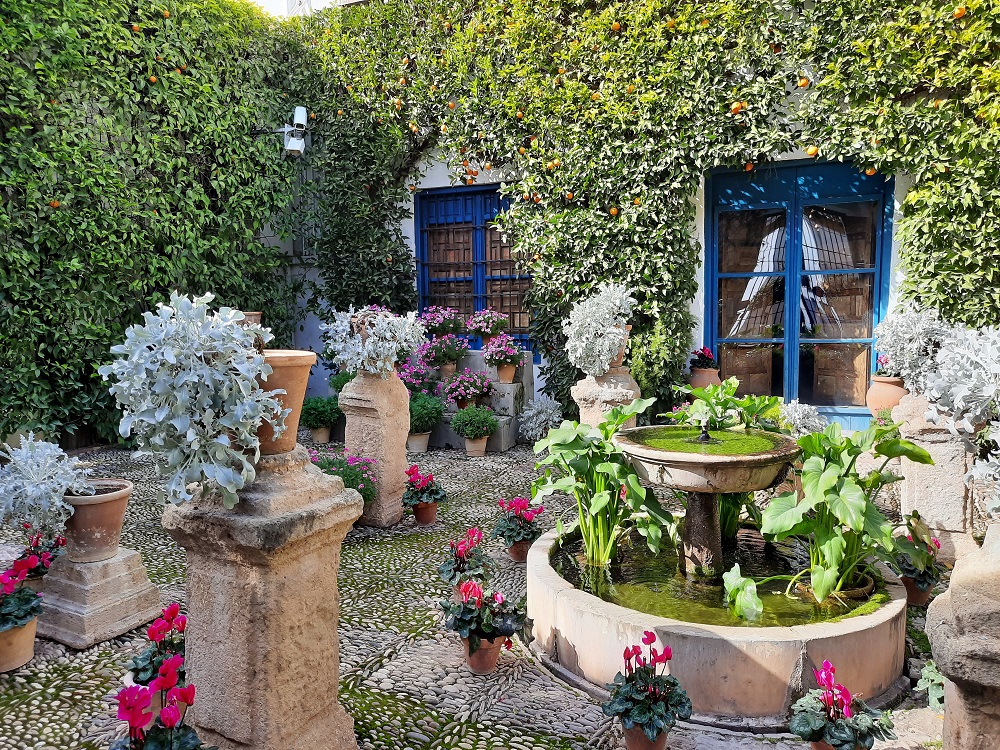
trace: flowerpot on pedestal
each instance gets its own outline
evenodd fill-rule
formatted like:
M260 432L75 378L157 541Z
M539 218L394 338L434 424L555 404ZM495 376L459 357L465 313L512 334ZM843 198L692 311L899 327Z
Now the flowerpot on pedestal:
M25 665L33 658L37 621L37 617L22 626L13 628L0 632L0 673L12 671Z
M865 401L872 415L877 416L878 412L885 409L891 409L898 405L904 396L910 392L904 387L902 378L894 377L872 376L871 384L866 394Z
M317 361L315 352L295 350L264 350L265 362L272 367L272 373L261 385L267 390L281 389L286 392L276 397L281 406L291 410L285 420L286 429L278 439L274 440L274 430L269 423L263 422L257 432L261 455L275 455L291 451L296 445L299 420L307 386L311 366Z
M498 379L500 383L507 384L513 383L517 367L513 364L503 364L497 366Z
M465 445L466 455L472 457L481 457L485 455L488 436L476 439L465 438Z
M425 433L409 433L406 442L406 450L411 453L425 453L428 449L428 444L431 433L427 432Z
M496 670L499 656L506 638L499 637L491 640L482 639L476 652L470 655L468 639L463 638L462 642L467 664L470 670L476 674L481 675L490 674Z
M102 478L87 481L95 490L95 495L66 495L64 499L74 507L73 515L66 522L66 555L70 561L82 563L97 562L115 557L118 553L121 532L128 500L134 485L127 480Z
M434 523L436 519L438 510L438 503L418 503L413 509L415 520L418 525L430 525Z

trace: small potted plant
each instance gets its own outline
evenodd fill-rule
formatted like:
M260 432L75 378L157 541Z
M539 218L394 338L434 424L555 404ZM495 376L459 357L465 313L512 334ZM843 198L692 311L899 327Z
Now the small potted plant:
M706 345L693 351L690 363L690 377L689 381L692 388L704 388L710 385L721 385L721 380L719 372L720 367L714 356L713 352Z
M479 398L486 396L492 391L492 385L486 372L479 372L466 368L463 372L455 374L442 384L440 390L441 396L451 403L462 409L477 402Z
M465 580L459 586L460 602L443 600L440 604L445 613L445 627L459 634L462 638L468 667L476 674L485 675L495 671L501 648L512 649L512 636L519 635L525 641L530 640L530 621L527 617L523 600L516 605L508 601L502 593L484 589L477 581Z
M466 329L472 335L480 337L482 347L485 351L491 339L505 329L509 320L508 315L487 307L472 314L466 321Z
M166 660L161 667L159 675L149 687L136 684L126 687L117 694L118 709L117 714L119 720L128 722L128 736L115 741L109 750L213 750L200 741L194 728L185 724L186 708L194 704L196 692L195 684L179 685L179 670L184 661L182 656L176 655ZM155 716L153 708L154 695L159 692L163 694L162 707Z
M649 648L648 659L639 645L628 646L624 652L624 672L617 673L613 684L607 685L611 698L601 706L606 716L619 717L624 731L626 749L631 750L662 750L667 747L667 734L679 720L687 720L692 714L692 704L686 692L674 676L666 673L667 662L672 658L672 649L665 645L661 653L654 646L656 634L646 630L641 642Z
M439 376L443 381L449 378L455 373L459 359L469 350L468 342L463 338L450 333L436 337L422 346L418 353L426 362L433 365L439 369Z
M444 502L447 498L447 492L436 482L432 473L421 474L417 465L412 465L406 470L407 480L406 488L402 497L402 502L404 506L412 508L417 525L431 525L436 520L439 503Z
M906 520L908 534L904 537L895 537L896 553L893 566L899 573L907 593L907 604L913 606L926 606L930 600L932 588L943 574L943 569L937 558L941 545L939 540L931 534L930 530L916 510Z
M462 332L464 322L461 315L457 309L438 306L429 306L417 316L428 334L437 337Z
M891 740L896 738L890 713L872 710L835 680L835 669L829 661L824 661L821 669L814 672L819 688L810 691L792 705L792 717L789 725L790 731L812 744L813 750L864 750L872 747L876 740Z
M544 511L544 506L530 508L530 498L516 497L508 501L504 499L498 500L502 514L491 537L503 540L510 558L520 564L526 561L529 548L534 541L540 537L542 532L535 519Z
M38 616L42 611L40 595L33 589L24 585L25 579L42 563L37 556L32 555L25 559L15 560L10 569L0 574L0 673L11 671L20 667L29 662L34 657L34 642Z
M185 655L185 636L187 617L180 613L180 605L174 601L162 610L162 616L154 621L146 630L151 644L126 664L128 669L122 680L126 688L136 685L149 688L151 698L150 707L151 713L146 728L152 725L159 715L167 699L167 691L177 685L182 686L186 684L183 660ZM182 712L189 703L181 700L178 705ZM176 678L176 682L170 685L172 673Z
M627 321L636 303L629 290L623 284L603 283L594 295L574 305L567 320L563 324L563 330L566 335L566 349L570 362L582 370L588 376L596 378L605 375L609 368L622 365L629 329Z
M494 434L500 425L489 407L469 406L456 413L451 422L451 428L457 434L465 438L465 445L466 455L472 457L480 457L485 455L487 442L490 436Z
M424 343L425 329L413 311L403 316L396 315L384 309L371 307L356 311L351 307L345 312L331 311L329 322L320 324L326 345L324 358L332 361L341 372L358 373L361 377L374 376L388 379L396 375L396 363L402 363Z
M518 368L524 364L524 351L511 336L505 333L500 333L492 338L483 351L483 359L486 364L496 367L499 382L505 384L513 383Z
M893 409L909 391L904 385L904 381L900 374L899 369L893 365L888 355L881 352L876 359L877 370L872 377L871 383L866 395L866 404L873 416L877 416L880 411Z
M483 538L483 533L477 526L469 529L461 539L449 542L448 556L437 569L440 579L452 587L454 596L457 601L459 584L467 580L471 580L483 583L487 578L492 561L485 553L480 545Z
M434 395L438 384L437 371L424 361L422 354L424 347L423 345L409 363L404 363L399 366L397 371L400 378L412 397L417 394Z
M410 398L409 405L410 423L406 446L408 452L417 453L423 453L427 451L429 438L433 429L444 416L444 406L439 398L422 393L415 393Z
M337 396L329 397L314 397L306 398L303 403L300 423L311 431L313 442L318 443L330 443L332 425L336 423L342 413L339 407L339 400Z

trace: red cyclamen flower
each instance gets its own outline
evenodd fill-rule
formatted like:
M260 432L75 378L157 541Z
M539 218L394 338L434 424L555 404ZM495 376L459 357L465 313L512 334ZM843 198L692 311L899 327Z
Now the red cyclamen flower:
M130 734L134 734L144 728L153 714L149 710L151 699L151 693L148 688L140 685L132 685L123 689L117 694L118 708L117 716L119 720L128 722L130 729Z

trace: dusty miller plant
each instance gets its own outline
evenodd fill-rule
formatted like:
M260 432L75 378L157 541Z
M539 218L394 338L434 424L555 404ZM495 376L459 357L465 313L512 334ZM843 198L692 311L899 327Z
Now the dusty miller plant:
M171 502L181 503L194 497L187 485L197 483L219 491L227 508L238 503L237 492L255 479L254 465L244 451L251 451L255 462L260 456L257 430L265 420L273 426L276 438L283 432L287 413L275 397L285 391L266 391L261 385L273 371L255 345L272 339L270 331L257 325L241 325L243 313L224 307L213 313L209 308L213 294L192 298L174 292L168 304L159 304L156 311L144 313L144 324L128 327L125 342L110 349L120 358L98 370L104 378L116 381L110 388L123 412L119 427L121 436L134 438L141 453L157 457L157 472L168 477L164 494Z
M418 320L415 312L410 312L403 316L398 316L386 311L367 308L355 313L353 306L345 312L331 311L330 322L320 324L326 345L324 357L333 361L340 370L351 372L362 371L379 375L385 380L393 370L395 363L405 361L425 340L425 326Z
M815 406L801 403L796 399L781 405L780 410L782 427L786 427L796 439L808 434L822 431L828 426L828 421L818 410Z
M526 405L519 419L520 425L519 429L520 437L532 444L544 438L550 429L557 427L561 424L563 417L562 408L559 402L545 394L541 394Z
M935 368L935 356L943 339L950 333L950 326L943 321L936 310L920 310L909 305L889 315L875 327L876 349L888 358L888 368L897 373L911 392L922 393L926 390L927 378Z
M69 457L58 445L36 439L30 432L27 437L23 437L19 448L0 449L0 458L7 462L0 466L0 521L7 523L29 523L35 529L61 529L75 509L63 497L69 492L79 495L92 495L95 489L85 480L90 470L82 467L77 459Z
M625 336L624 328L637 302L625 285L605 282L601 284L596 294L575 304L567 320L563 322L563 330L567 337L566 348L570 361L588 375L596 377L606 373L612 360L616 357Z
M926 395L931 404L927 419L936 423L943 421L953 433L963 436L967 449L977 457L965 478L968 485L977 480L992 484L992 493L986 500L986 513L995 516L1000 515L1000 394L1000 327L978 329L956 328L943 340L936 357L936 370L927 377Z

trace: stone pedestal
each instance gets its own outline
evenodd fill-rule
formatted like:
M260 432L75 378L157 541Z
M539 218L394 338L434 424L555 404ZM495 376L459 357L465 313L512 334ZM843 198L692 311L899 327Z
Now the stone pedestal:
M682 527L682 550L681 563L687 579L710 582L721 580L723 568L719 502L717 494L691 492L687 494L686 510Z
M605 375L597 377L588 376L571 388L571 394L580 409L580 423L597 426L614 407L628 404L641 396L639 387L627 367L612 367ZM635 417L623 425L622 430L635 426Z
M165 509L162 526L187 552L187 602L186 661L190 681L198 686L197 701L188 714L204 742L224 750L356 750L353 721L338 702L339 659L337 578L342 540L363 508L360 495L311 465L306 451L299 445L292 452L261 458L256 482L240 495L241 503L229 511L215 498L199 498L193 503Z
M983 548L965 556L958 561L951 576L949 588L932 602L927 612L926 629L936 664L946 679L945 696L944 750L995 750L1000 736L1000 585L1000 525L992 525L988 529Z
M951 433L943 424L937 425L926 421L925 416L929 408L927 400L921 396L908 395L892 410L894 421L903 423L900 429L901 436L926 449L935 461L932 466L904 460L900 464L903 480L900 484L900 512L905 517L915 509L942 542L941 559L950 562L978 548L972 537L973 490L965 484L964 477L971 465L972 456L968 454L961 439Z
M55 640L76 649L83 649L114 637L153 620L160 614L162 606L159 591L149 580L139 552L120 547L116 556L104 561L81 563L71 562L66 555L60 555L44 578L43 612L38 621L37 635Z
M524 410L524 385L520 382L505 384L493 381L490 396L490 406L497 416L507 416L516 417Z
M405 472L408 467L406 456L406 441L409 430L409 394L404 384L394 372L384 379L378 375L361 372L343 388L339 398L339 406L346 416L345 449L348 454L374 459L379 495L370 503L366 503L358 524L385 527L396 525L403 517L402 495L405 489Z

